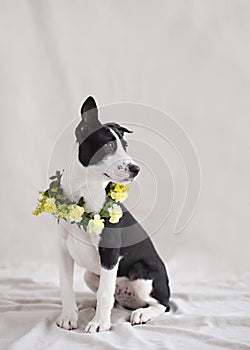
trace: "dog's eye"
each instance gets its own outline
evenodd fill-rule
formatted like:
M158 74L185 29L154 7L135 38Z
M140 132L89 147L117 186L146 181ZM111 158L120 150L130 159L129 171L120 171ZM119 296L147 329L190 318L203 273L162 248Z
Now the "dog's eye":
M114 147L114 143L112 142L110 142L105 145L105 146L111 149Z

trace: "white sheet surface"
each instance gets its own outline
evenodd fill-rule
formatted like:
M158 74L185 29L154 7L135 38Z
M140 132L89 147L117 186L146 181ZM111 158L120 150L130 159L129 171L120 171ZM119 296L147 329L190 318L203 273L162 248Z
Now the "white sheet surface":
M24 264L20 266L10 266L2 265L0 271L0 317L0 349L36 350L45 349L91 349L158 349L200 349L250 349L250 320L249 316L250 306L250 274L234 274L215 277L211 275L202 275L196 272L181 272L173 263L169 266L173 290L171 305L173 310L144 325L133 326L127 321L130 312L120 307L114 308L112 312L112 327L111 331L95 334L84 334L83 329L94 314L94 308L87 308L79 312L79 329L72 331L68 331L58 328L53 322L59 314L61 309L59 291L57 284L57 271L54 265L40 266L33 264ZM92 298L93 294L89 291L82 281L83 270L76 267L75 285L77 300L81 301L85 298Z

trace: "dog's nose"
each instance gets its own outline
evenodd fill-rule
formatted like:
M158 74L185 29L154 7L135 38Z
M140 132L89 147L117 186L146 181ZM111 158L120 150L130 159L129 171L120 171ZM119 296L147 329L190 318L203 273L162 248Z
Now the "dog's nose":
M133 177L137 176L140 170L140 167L134 164L130 163L129 166L129 170L131 174Z

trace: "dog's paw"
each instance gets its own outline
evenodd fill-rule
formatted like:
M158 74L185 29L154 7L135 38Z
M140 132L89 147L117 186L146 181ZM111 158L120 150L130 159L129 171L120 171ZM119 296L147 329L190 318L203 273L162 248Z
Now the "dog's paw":
M93 333L105 331L109 330L111 327L110 321L106 320L107 321L98 321L94 319L93 320L89 322L85 329L85 332L88 333Z
M78 312L74 310L67 312L63 310L61 314L57 319L56 322L57 326L68 330L72 330L77 328L78 314Z
M140 308L133 311L132 312L130 317L130 321L132 325L141 324L143 324L147 322L151 319L152 316L149 311L148 308Z

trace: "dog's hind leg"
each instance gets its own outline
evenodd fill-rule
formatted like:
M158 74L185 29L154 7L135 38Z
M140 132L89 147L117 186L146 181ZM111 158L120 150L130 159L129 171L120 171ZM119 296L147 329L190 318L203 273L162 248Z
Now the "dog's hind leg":
M92 291L96 292L98 290L99 284L100 276L92 272L88 271L86 271L84 275L84 279L87 285Z
M84 280L88 287L94 292L98 291L100 276L92 272L86 270L84 274ZM79 311L86 308L95 308L96 306L97 301L95 297L91 298L85 298L77 304L78 308Z
M169 303L170 292L168 284L168 279L166 275L163 270L157 274L155 278L152 283L152 290L148 292L147 288L141 288L136 290L138 297L146 303L147 307L141 307L131 312L130 321L132 325L145 323L150 320L161 315L170 310ZM145 284L150 281L149 280L145 280Z
M148 306L144 308L139 308L131 312L130 321L132 325L141 324L145 323L154 318L159 316L165 312L167 307L159 303L156 299L152 298L153 299L147 302Z
M60 287L62 303L63 308L61 314L56 321L56 324L60 327L68 330L77 328L78 315L78 311L75 299L73 288L73 276L74 262L72 258L69 253L68 249L66 245L65 237L67 236L67 231L59 223L58 228L58 234L59 256L59 265L60 283Z

